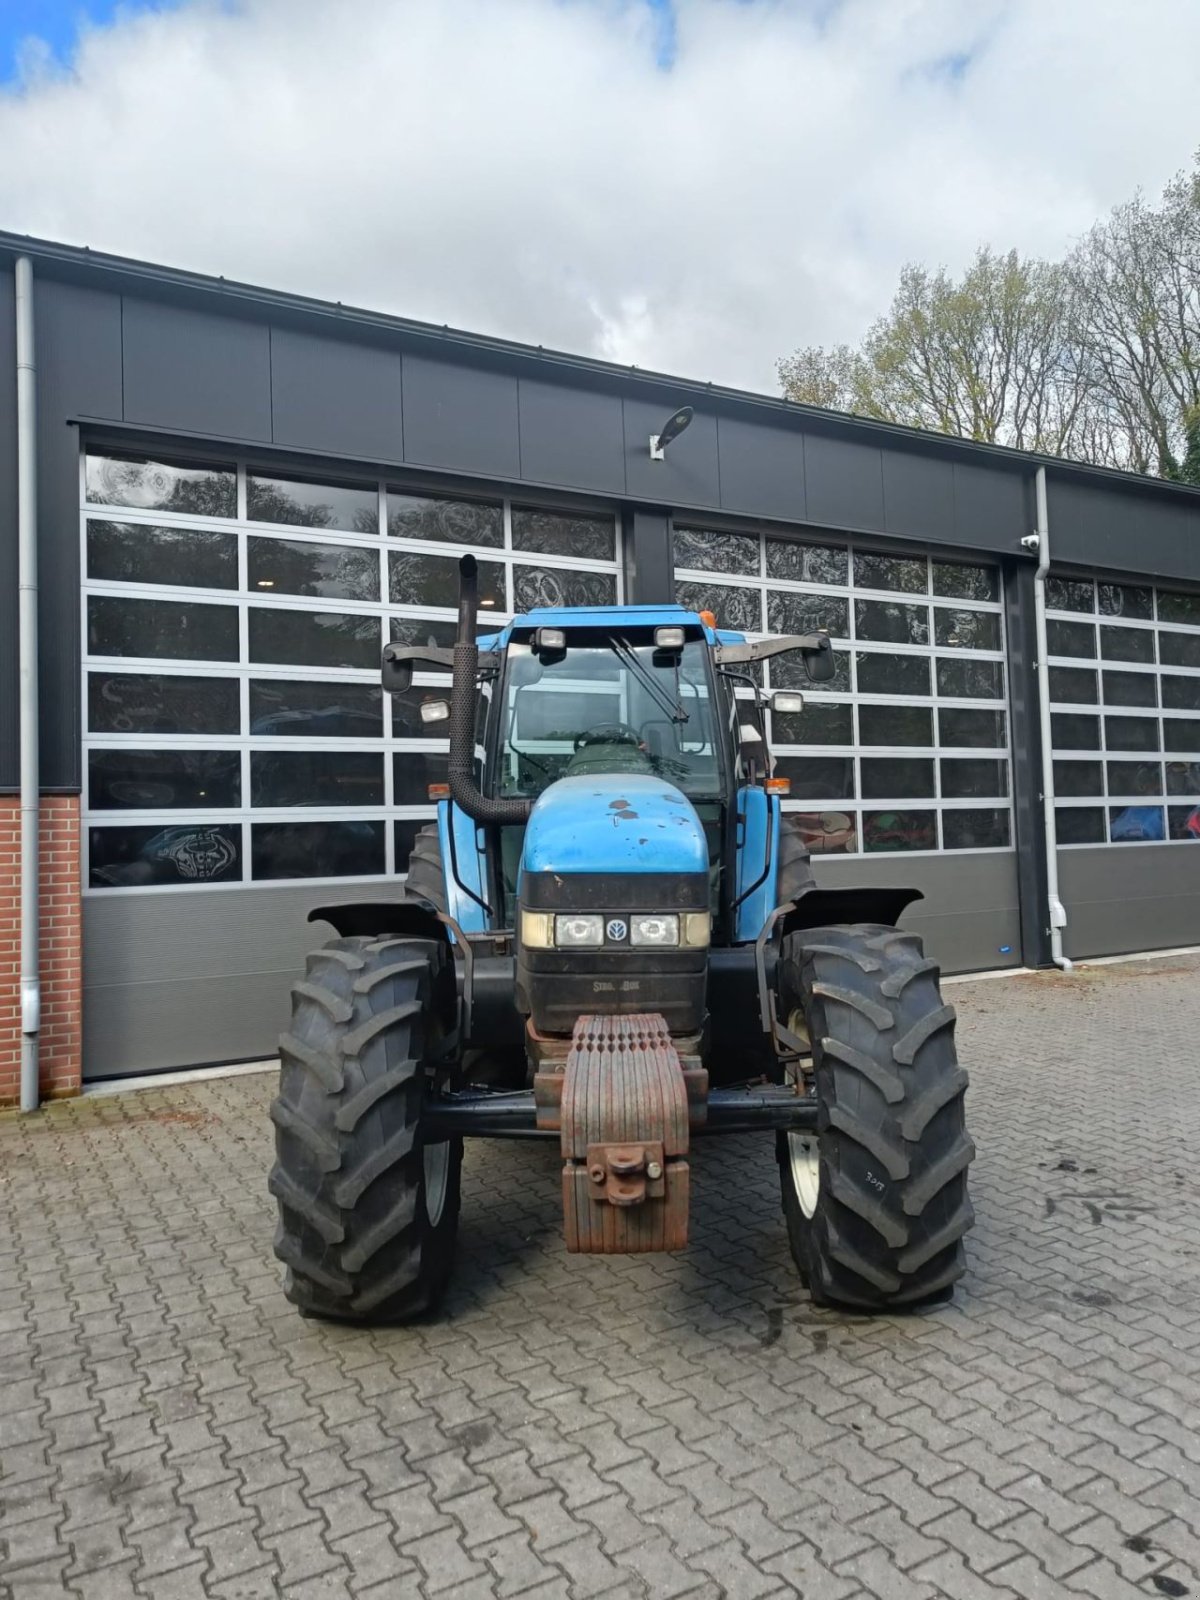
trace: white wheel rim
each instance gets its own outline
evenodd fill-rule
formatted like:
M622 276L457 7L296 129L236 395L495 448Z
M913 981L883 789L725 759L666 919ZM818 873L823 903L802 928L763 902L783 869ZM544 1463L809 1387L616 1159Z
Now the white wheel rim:
M800 1208L805 1218L811 1220L815 1213L820 1188L818 1148L816 1140L809 1135L789 1133L787 1137L789 1159L792 1181Z
M430 1225L436 1227L441 1217L447 1193L450 1161L448 1141L424 1145L423 1155L425 1206Z
M815 1213L819 1194L819 1157L817 1140L810 1134L788 1133L789 1162L793 1185L802 1213L806 1219L811 1220ZM797 1037L808 1041L806 1018L802 1009L797 1008L789 1015L787 1027Z

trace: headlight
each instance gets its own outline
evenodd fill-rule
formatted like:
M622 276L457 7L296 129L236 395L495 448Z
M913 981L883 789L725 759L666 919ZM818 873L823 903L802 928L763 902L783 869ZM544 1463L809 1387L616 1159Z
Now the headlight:
M604 919L598 915L558 915L555 919L555 943L559 948L574 947L598 947L603 944L604 930Z
M679 945L679 918L677 914L635 915L630 920L630 942L632 946L673 947Z
M521 941L526 948L547 949L552 948L554 943L554 918L552 913L523 910L521 921Z

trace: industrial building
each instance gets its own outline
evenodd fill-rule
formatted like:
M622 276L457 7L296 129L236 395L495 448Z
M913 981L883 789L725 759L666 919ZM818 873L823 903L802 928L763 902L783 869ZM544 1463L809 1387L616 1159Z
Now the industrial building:
M824 883L916 884L926 897L905 916L950 973L1050 962L1054 864L1065 918L1061 949L1072 959L1200 943L1200 491L947 437L0 233L0 1101L16 1099L21 1042L21 704L37 706L38 741L23 752L41 793L41 1093L73 1093L82 1081L269 1057L286 1014L288 987L320 933L305 914L353 879L353 894L391 895L446 759L410 700L381 694L378 661L385 641L451 640L458 555L480 560L483 611L499 620L537 605L680 601L750 633L829 630L838 666L832 682L801 686L771 665L764 686L805 688L805 713L776 719L771 739ZM1035 607L1039 472L1051 561L1042 659ZM655 460L649 439L680 406L694 408L690 426ZM36 569L22 627L18 571L22 514ZM1056 843L1048 860L1044 783L1053 776ZM35 610L37 673L20 672Z

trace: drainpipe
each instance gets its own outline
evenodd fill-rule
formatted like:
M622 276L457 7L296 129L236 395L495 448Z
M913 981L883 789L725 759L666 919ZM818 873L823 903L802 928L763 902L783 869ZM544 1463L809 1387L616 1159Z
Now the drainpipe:
M1050 563L1050 550L1045 467L1038 467L1035 480L1036 518L1034 541L1039 560L1035 573L1035 614L1040 733L1043 818L1052 961L1062 970L1071 971L1072 964L1062 951L1062 930L1067 924L1066 910L1060 897L1059 884L1049 680L1045 585Z
M20 874L21 930L21 1051L20 1106L23 1113L37 1109L39 1099L40 968L39 963L39 803L40 795L38 701L38 567L36 478L36 384L32 265L28 257L19 257L15 265L17 392L20 770L21 857Z

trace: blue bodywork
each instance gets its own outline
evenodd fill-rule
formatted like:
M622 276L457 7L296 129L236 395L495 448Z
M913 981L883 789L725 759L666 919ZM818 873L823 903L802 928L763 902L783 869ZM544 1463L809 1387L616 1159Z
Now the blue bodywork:
M520 871L604 874L618 872L695 873L709 870L708 848L702 824L689 800L672 784L646 774L560 778L539 797L525 831ZM740 788L735 803L740 817L734 863L735 901L755 885L736 909L733 943L754 942L776 904L780 799L753 785ZM674 605L534 609L477 641L481 652L505 652L514 638L524 640L537 628L593 629L615 633L630 627L682 626L702 633L708 646L744 642L744 633L710 627L696 612ZM460 882L487 902L483 837L473 821L445 800L438 805L439 833L450 914L466 932L485 932L489 918ZM454 856L450 852L450 828L454 829Z
M521 871L565 873L707 873L708 856L704 830L690 801L673 785L657 776L636 774L564 777L546 789L537 801L526 828Z

